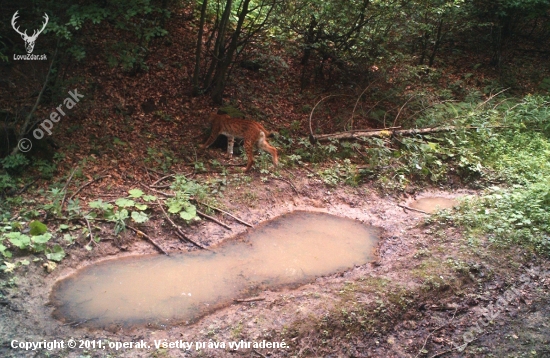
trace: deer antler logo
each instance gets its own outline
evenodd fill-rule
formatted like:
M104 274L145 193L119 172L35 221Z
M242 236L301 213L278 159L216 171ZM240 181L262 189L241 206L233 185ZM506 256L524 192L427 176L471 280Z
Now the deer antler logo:
M16 12L13 16L11 22L12 26L16 32L20 34L22 38L25 42L25 47L28 54L32 53L34 48L35 42L39 34L43 31L47 24L49 19L47 14L45 12L44 16L45 22L44 22L42 27L39 31L35 30L34 31L32 36L28 36L26 33L27 30L23 33L19 31L19 27L16 28L16 21L18 17L18 11L16 11Z

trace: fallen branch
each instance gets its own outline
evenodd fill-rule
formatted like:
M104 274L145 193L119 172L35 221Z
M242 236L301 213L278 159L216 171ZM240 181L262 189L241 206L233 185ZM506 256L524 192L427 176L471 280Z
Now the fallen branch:
M198 210L197 209L197 214L200 216L210 220L230 230L232 230L233 229L229 226L218 220L213 217L201 212Z
M397 204L397 206L408 210L417 212L429 215L431 215L431 214L422 210L417 209L406 206L401 204Z
M101 176L90 181L83 185L74 192L69 199L70 202L82 189L83 189L96 181L97 181L104 178L108 176L109 175L103 175L105 176Z
M186 241L200 248L200 249L209 250L187 237L181 230L171 219L164 209L162 204L159 199L157 201L159 206L167 219L176 230L176 232L181 241Z
M168 252L167 252L157 243L150 237L141 231L129 225L126 225L126 226L137 234L142 236L148 240L151 243L160 251L166 255L169 256Z
M239 303L243 303L259 301L264 301L265 299L265 297L251 297L253 298L241 299L234 299L234 302Z
M415 129L411 129L393 130L397 127L391 127L383 129L340 132L329 134L320 135L314 138L318 141L327 141L333 139L355 139L365 137L369 137L386 138L395 135L405 135L403 136L411 135L431 133L454 131L455 130L468 130L484 128L504 128L508 126L477 127L473 126L462 127L454 126L447 126L443 127L435 127Z
M253 227L253 225L248 223L225 211L216 207L214 207L205 203L199 201L195 199L193 199L196 203L207 207L213 210L217 211L226 215L234 219L244 225L249 227Z

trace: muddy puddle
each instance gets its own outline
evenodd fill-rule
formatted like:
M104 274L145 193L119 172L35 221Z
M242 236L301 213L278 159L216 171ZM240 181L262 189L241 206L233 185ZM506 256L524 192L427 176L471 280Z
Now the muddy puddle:
M409 206L416 209L421 210L428 213L434 213L439 210L448 209L458 205L458 201L452 198L436 197L425 197L427 198L422 198L410 203Z
M54 316L62 321L97 327L142 325L147 324L161 325L165 324L188 323L205 314L229 304L235 299L257 294L263 289L302 284L312 280L316 277L342 271L372 261L377 240L378 230L357 221L324 213L306 212L294 212L267 222L236 239L213 248L214 252L203 251L167 256L155 255L126 258L101 262L87 267L56 284L51 295L51 302L55 307Z

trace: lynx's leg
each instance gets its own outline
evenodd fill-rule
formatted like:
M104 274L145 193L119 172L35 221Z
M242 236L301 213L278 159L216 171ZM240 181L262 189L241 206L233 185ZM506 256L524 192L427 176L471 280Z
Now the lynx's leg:
M203 145L202 147L205 149L212 145L218 136L219 134L220 129L219 126L213 125L212 126L211 133L209 138L207 140Z
M271 154L274 166L278 166L278 156L276 148L270 145L267 141L264 132L260 132L260 137L258 141L258 147L263 150L268 152Z
M247 157L248 163L247 161L247 166L244 172L248 172L252 166L254 162L254 142L251 140L246 140L245 138L244 146Z
M228 156L231 158L233 154L234 142L235 137L233 136L226 135L227 137L228 142L227 151Z

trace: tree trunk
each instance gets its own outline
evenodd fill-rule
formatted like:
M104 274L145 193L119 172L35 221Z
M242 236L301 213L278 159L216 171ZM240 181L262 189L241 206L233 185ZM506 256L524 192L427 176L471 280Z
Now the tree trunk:
M315 41L315 28L318 23L315 17L312 14L311 19L305 39L303 54L301 62L302 67L301 82L301 91L307 86L307 67L311 54L312 50L312 46Z
M192 82L192 88L193 86L192 95L195 96L200 94L199 82L200 68L200 63L202 47L202 43L204 28L205 19L206 11L208 0L204 0L201 9L201 15L200 19L198 36L196 48L195 59L195 65Z
M432 67L435 59L436 54L441 42L443 35L442 37L443 18L441 18L439 22L437 32L433 49L429 59L429 67Z
M224 102L222 98L226 83L227 77L227 72L232 62L234 54L237 49L239 37L242 31L242 26L248 14L248 7L251 0L243 0L241 13L240 11L236 28L233 34L226 54L218 62L218 66L213 81L212 98L215 104L220 105Z
M223 12L221 20L218 27L218 35L214 47L212 59L211 63L204 82L204 87L209 89L212 84L212 76L215 70L219 65L220 61L222 61L224 56L225 48L224 42L225 38L225 34L227 26L231 12L232 6L232 0L227 0L226 5Z

